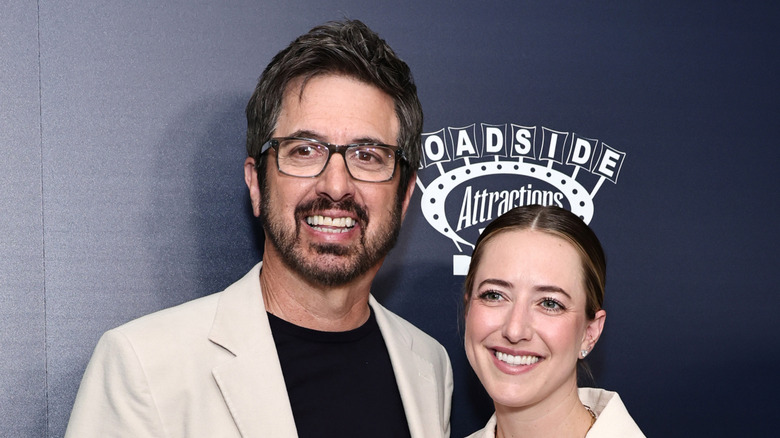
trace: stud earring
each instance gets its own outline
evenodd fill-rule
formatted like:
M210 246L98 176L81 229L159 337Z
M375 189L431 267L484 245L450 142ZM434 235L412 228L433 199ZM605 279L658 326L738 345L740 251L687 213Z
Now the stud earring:
M589 354L589 350L581 350L581 355L583 359Z

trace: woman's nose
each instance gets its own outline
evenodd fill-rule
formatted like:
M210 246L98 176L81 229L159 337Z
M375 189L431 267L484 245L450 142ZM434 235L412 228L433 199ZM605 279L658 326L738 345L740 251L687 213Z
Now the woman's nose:
M505 338L512 343L516 343L527 340L530 340L533 335L532 318L529 310L525 306L517 305L516 303L507 315L504 324L502 333Z

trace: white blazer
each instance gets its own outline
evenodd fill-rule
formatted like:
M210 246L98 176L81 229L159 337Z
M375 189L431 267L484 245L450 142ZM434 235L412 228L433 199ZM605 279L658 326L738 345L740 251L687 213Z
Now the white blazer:
M66 438L117 437L298 437L281 368L267 318L259 283L260 263L241 279L221 292L143 317L107 332L101 337L84 375L65 434ZM371 296L370 303L388 350L412 437L448 437L450 432L450 414L453 383L451 364L445 350L438 342L382 306Z

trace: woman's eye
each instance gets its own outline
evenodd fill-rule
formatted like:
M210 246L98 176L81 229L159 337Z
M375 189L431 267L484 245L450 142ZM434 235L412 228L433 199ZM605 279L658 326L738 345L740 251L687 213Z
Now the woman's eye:
M551 299L547 298L549 299L546 299L542 300L541 305L544 309L548 310L557 311L563 310L565 309L563 305L559 302L557 300Z
M502 299L502 295L498 292L494 291L485 291L479 295L479 298L486 301L498 301Z

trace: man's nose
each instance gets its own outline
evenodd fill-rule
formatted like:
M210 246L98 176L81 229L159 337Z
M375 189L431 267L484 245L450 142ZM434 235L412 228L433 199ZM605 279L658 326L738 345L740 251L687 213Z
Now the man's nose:
M329 157L325 167L322 172L317 178L317 183L315 187L316 193L321 196L325 196L334 201L339 201L343 199L354 195L354 181L347 168L345 158L343 154L334 152Z

